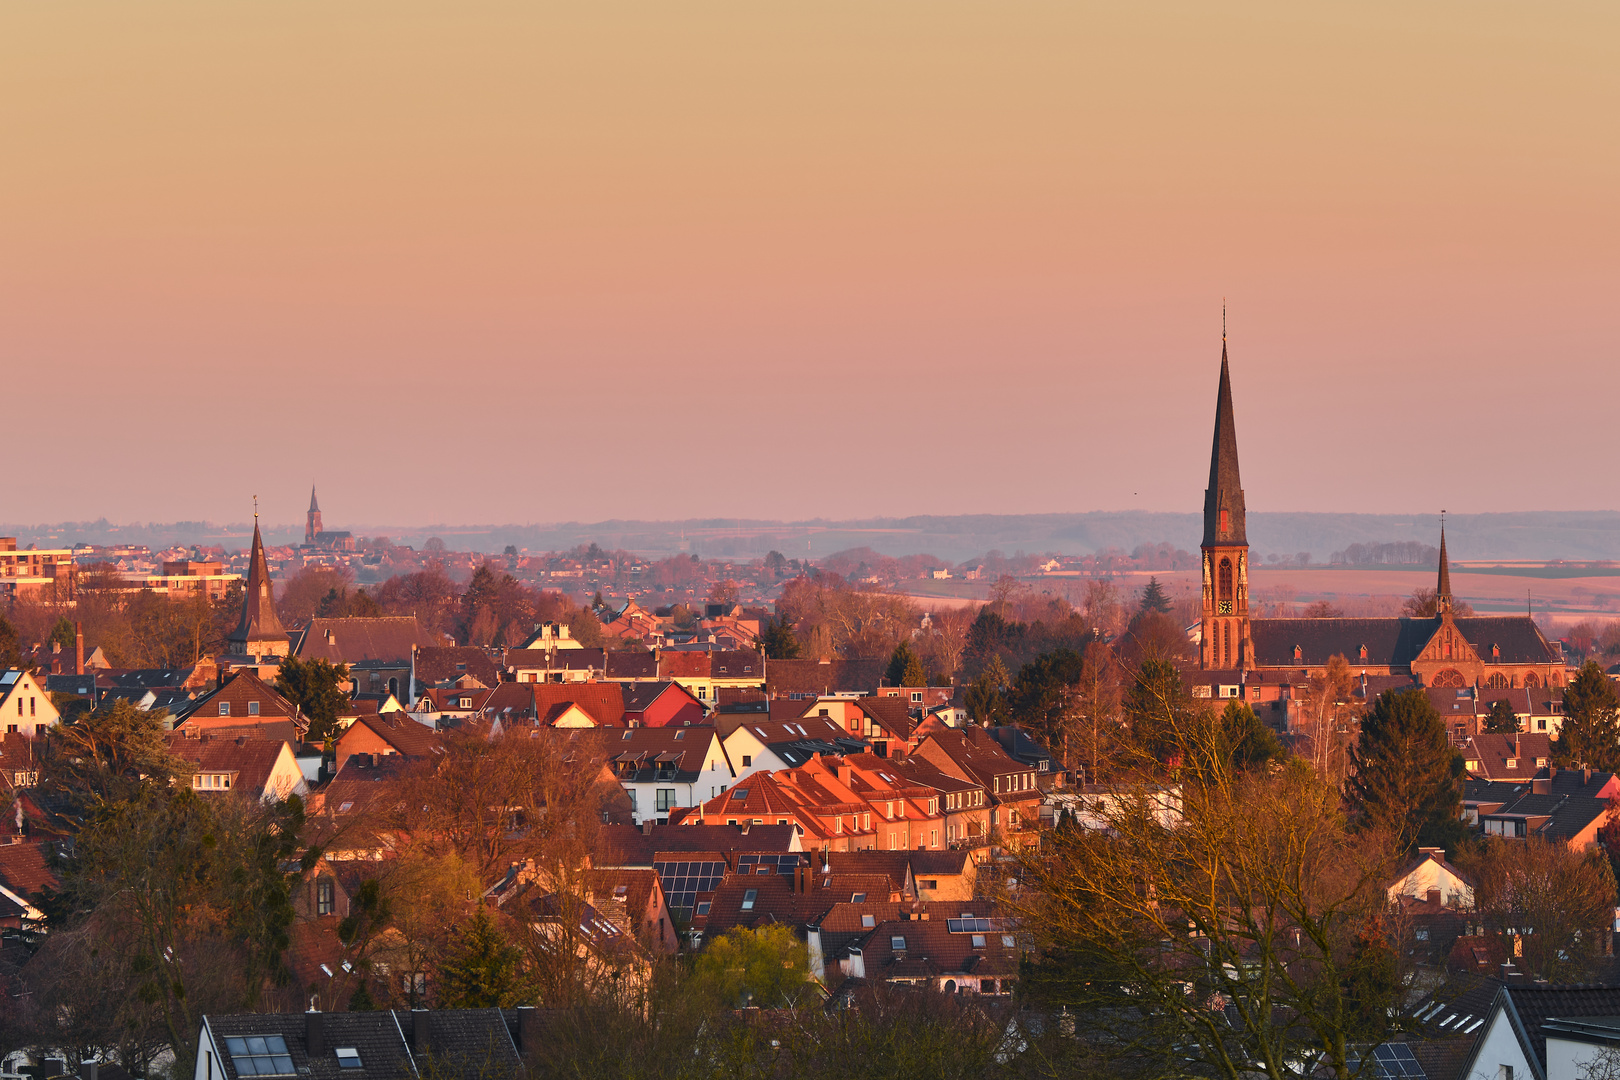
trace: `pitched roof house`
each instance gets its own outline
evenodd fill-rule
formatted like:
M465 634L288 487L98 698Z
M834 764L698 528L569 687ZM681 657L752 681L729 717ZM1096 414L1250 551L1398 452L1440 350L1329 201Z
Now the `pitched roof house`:
M169 752L192 767L191 786L200 792L214 794L235 791L261 801L284 800L294 794L304 796L310 791L289 743L270 739L241 737L225 738L179 731L169 737Z

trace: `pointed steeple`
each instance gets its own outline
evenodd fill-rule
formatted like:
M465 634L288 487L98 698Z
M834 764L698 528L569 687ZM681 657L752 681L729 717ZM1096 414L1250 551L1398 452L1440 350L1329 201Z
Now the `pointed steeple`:
M1239 473L1233 403L1223 316L1223 342L1210 474L1205 503L1203 546L1247 545L1244 500Z
M256 513L248 577L244 592L244 604L241 618L236 628L227 639L233 652L239 655L260 655L271 650L264 648L264 643L279 643L283 654L289 638L279 620L274 603L273 590Z
M311 500L309 508L309 512L319 514L320 510L316 496L316 490L314 485L312 485Z
M1453 601L1444 528L1444 521L1442 517L1439 557L1439 567L1437 589L1437 614L1447 613L1451 611Z

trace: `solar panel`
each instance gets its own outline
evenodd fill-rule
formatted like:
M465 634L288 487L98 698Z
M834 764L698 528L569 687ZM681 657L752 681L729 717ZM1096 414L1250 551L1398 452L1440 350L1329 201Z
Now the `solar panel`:
M689 913L694 906L696 894L714 891L724 876L725 864L719 861L707 862L687 862L655 863L653 868L658 873L664 889L668 905L672 912L679 910Z
M1382 1080L1426 1080L1426 1076L1421 1066L1413 1054L1410 1046L1404 1043L1385 1043L1375 1047L1373 1054L1373 1063L1376 1074Z

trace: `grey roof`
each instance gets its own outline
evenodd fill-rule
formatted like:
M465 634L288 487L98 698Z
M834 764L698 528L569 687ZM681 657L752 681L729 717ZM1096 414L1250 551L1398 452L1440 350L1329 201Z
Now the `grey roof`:
M1368 650L1368 664L1409 666L1443 623L1439 616L1426 618L1251 619L1251 634L1257 664L1270 667L1319 666L1335 655L1343 655L1354 665L1364 645ZM1494 661L1505 664L1544 664L1557 662L1553 651L1530 618L1522 616L1456 618L1453 622L1486 663L1493 662L1492 646L1500 652ZM1296 659L1294 651L1297 645L1303 653Z
M286 639L287 635L276 613L272 586L260 530L256 518L250 558L249 573L244 594L243 612L236 628L228 637L230 644L245 645L250 642Z
M539 1016L532 1010L488 1008L330 1013L276 1013L209 1015L202 1019L203 1030L212 1034L225 1080L237 1080L239 1075L226 1039L277 1036L285 1041L286 1053L299 1080L351 1080L355 1077L415 1079L431 1060L446 1075L486 1078L519 1075L522 1067L519 1055L523 1015ZM342 1069L336 1053L339 1048L356 1050L362 1067ZM308 1036L313 1022L318 1024L321 1032L318 1052L311 1054Z
M1551 1020L1620 1015L1620 986L1532 984L1503 986L1499 1000L1507 1013L1515 1033L1528 1048L1531 1066L1544 1076L1546 1071L1546 1024Z

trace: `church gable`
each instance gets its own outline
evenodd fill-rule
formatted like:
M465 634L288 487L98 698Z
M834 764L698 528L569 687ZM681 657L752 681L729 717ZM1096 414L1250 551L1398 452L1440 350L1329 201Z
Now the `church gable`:
M1418 660L1433 663L1439 662L1470 665L1477 664L1480 658L1451 615L1447 614L1441 617L1431 636L1420 651Z

